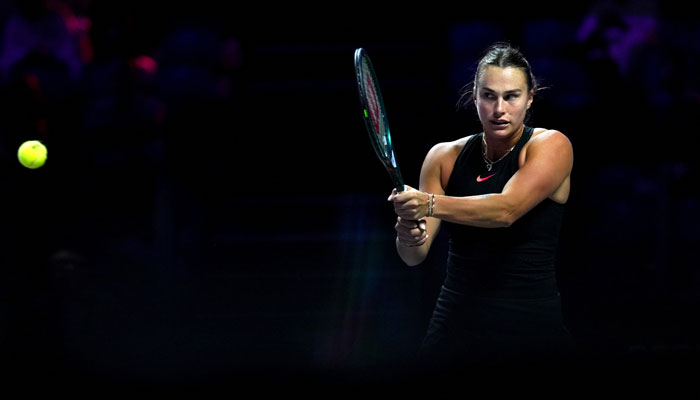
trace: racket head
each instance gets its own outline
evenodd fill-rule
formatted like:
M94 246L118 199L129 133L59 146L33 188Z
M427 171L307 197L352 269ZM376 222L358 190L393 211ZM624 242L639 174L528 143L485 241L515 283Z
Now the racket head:
M395 154L383 100L375 72L367 52L362 47L355 50L354 61L360 100L363 111L363 118L375 152L389 174L396 189L400 192L404 191L404 184Z

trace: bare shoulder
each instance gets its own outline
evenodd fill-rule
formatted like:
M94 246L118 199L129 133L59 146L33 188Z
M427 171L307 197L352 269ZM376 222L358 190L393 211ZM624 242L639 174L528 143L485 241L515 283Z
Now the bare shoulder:
M422 168L421 177L433 179L441 185L443 192L446 187L456 160L469 139L474 135L447 142L443 142L436 144L431 148L426 157ZM426 188L430 185L426 184Z
M531 144L546 142L551 145L559 146L572 147L571 143L567 136L559 130L542 128L534 128L534 130L529 144L533 143Z
M521 152L519 162L521 168L525 161L529 159L533 156L537 157L544 156L548 158L553 158L551 162L558 159L570 168L573 161L573 147L568 137L558 130L553 129L535 128L532 136Z
M430 150L427 157L432 158L442 159L446 158L455 160L459 154L466 144L469 139L474 135L470 136L464 137L453 141L437 143Z

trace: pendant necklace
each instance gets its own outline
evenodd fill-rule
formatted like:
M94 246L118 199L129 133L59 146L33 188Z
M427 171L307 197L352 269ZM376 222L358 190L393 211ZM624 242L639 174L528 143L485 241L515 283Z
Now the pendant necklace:
M503 159L514 149L515 145L509 149L506 153L497 160L495 161L491 161L487 156L487 145L485 139L485 134L482 134L483 151L482 154L484 160L486 164L487 171L491 171L493 166L493 165L497 163Z

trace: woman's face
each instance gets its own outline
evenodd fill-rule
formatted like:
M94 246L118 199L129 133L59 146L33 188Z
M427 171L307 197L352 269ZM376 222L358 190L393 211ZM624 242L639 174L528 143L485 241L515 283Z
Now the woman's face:
M478 78L477 89L474 95L474 99L479 117L485 132L500 137L508 137L521 128L527 111L532 103L533 95L532 91L528 91L525 73L521 69L509 67L503 68L495 66L487 66Z

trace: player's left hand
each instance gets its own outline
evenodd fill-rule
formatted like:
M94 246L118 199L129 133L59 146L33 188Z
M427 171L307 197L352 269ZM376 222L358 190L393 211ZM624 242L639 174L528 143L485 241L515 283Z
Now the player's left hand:
M395 189L393 189L391 194L387 200L393 202L395 213L402 218L412 220L420 220L427 216L429 211L429 194L415 189L408 185L404 185L406 190L400 193Z

